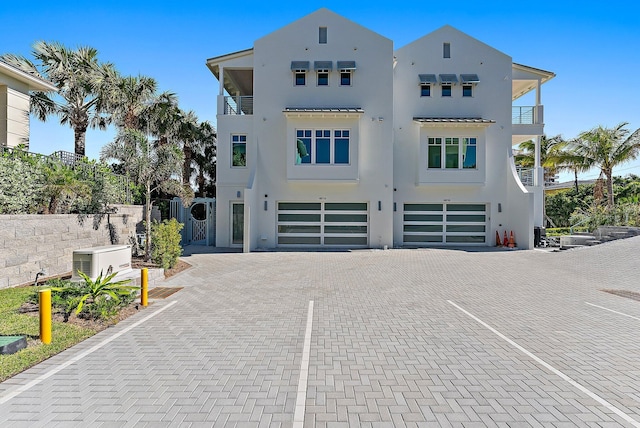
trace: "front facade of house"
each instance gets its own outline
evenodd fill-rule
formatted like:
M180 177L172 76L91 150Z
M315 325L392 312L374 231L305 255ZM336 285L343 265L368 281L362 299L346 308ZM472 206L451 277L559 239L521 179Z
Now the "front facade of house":
M540 114L537 126L525 126L514 135L511 104L516 86L524 94L554 76L550 73L520 65L523 84L515 85L516 67L507 56L453 28L444 27L394 52L391 41L326 9L322 9L256 41L252 49L209 59L206 63L220 83L217 120L218 124L216 246L242 246L246 252L260 248L312 247L375 248L408 246L495 245L495 232L513 231L521 248L532 247L534 226L543 222L535 217L536 183L527 189L518 177L511 155L511 145L543 134Z
M39 79L0 60L0 147L7 147L11 148L23 144L28 148L29 134L29 113L30 91L57 91L56 87L49 82Z

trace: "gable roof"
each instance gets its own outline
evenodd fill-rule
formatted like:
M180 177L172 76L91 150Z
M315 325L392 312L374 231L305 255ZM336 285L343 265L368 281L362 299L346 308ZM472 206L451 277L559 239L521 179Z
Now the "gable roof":
M33 75L18 68L1 60L0 61L0 73L4 74L29 86L29 90L46 91L58 91L58 88L49 81Z

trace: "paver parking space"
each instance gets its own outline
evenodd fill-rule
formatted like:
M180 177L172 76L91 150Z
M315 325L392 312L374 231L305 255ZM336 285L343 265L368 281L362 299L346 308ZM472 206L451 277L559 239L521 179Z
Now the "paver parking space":
M597 305L640 318L640 302L598 291L604 287L640 292L638 258L639 237L560 254L536 251L474 252L435 249L341 252L285 252L241 254L193 254L186 259L195 266L162 285L186 287L179 293L152 305L144 314L175 301L169 308L0 406L0 426L85 426L282 426L293 425L309 302L314 301L304 427L358 426L624 426L640 420L640 345L637 340L638 320L592 306ZM142 313L0 385L0 398L142 317ZM453 302L629 417L627 421L449 303Z

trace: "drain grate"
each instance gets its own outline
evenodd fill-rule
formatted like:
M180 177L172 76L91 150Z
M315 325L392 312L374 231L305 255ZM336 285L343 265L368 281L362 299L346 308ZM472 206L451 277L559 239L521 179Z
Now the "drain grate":
M600 291L602 291L615 295L631 299L638 301L640 301L640 293L626 290L604 289Z
M148 299L164 299L177 292L184 288L182 287L156 287L148 291Z

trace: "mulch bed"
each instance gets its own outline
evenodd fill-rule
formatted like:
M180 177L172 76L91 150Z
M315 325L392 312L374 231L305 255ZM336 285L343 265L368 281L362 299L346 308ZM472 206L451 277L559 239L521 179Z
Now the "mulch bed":
M72 313L66 322L86 328L92 329L96 331L101 331L133 315L139 311L145 309L139 302L135 302L124 308L111 320L94 320L81 318ZM179 259L178 263L172 268L164 271L165 278L168 278L191 267L191 265ZM145 262L143 258L132 257L132 267L135 269L144 268L160 268L160 266L152 262ZM24 303L19 311L32 316L39 317L39 308L37 304L29 303ZM65 322L63 313L53 313L52 316L53 321ZM153 304L151 301L149 305Z

